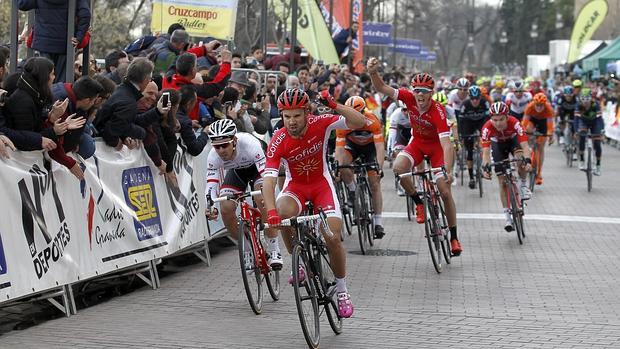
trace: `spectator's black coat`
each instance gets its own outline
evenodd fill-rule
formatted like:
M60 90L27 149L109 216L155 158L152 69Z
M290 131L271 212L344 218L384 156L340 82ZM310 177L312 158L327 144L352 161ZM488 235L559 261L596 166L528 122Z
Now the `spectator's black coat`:
M177 113L177 118L180 124L180 131L181 138L183 142L187 148L188 153L193 156L197 156L202 152L208 141L208 136L202 131L197 138L192 126L192 121L188 115L179 110Z
M134 139L143 140L146 135L145 127L152 124L160 119L160 114L155 107L141 114L137 113L137 101L142 97L142 93L132 84L128 82L123 82L105 103L98 112L94 124L95 127L103 138L107 145L114 147L118 146L118 141L128 137Z

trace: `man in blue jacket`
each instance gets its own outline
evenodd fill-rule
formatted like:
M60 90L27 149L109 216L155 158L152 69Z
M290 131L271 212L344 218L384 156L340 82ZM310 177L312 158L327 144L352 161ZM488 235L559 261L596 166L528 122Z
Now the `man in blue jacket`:
M68 24L68 0L18 0L19 10L26 11L35 10L35 18L33 38L31 47L40 52L41 56L48 58L54 62L55 66L55 73L56 77L55 82L65 82L66 53ZM70 40L75 48L81 45L90 26L91 17L90 4L90 0L76 0L75 25L74 37Z

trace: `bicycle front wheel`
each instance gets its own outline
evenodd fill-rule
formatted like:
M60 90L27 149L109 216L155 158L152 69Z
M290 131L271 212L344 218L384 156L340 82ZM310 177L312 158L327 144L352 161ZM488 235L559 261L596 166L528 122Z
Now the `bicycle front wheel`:
M356 191L355 206L356 224L358 232L359 242L361 252L364 256L369 246L367 246L368 226L366 221L367 213L367 198L365 195L365 189L358 185L358 190Z
M429 249L432 262L435 269L437 273L442 273L441 253L441 243L438 234L436 207L432 203L431 198L427 197L424 200L424 204L426 213L425 228L425 234Z
M338 306L335 298L336 292L336 279L332 269L330 260L326 248L317 246L315 249L315 254L314 258L316 265L316 270L320 272L319 278L321 291L323 298L322 304L330 326L335 334L339 334L342 333L343 319L338 314Z
M479 151L476 151L476 178L479 190L479 197L482 198L483 196L483 186L481 164L481 156Z
M451 254L450 237L450 233L445 212L442 201L438 200L440 214L438 220L438 224L440 227L442 235L440 240L441 244L442 253L447 264L451 264Z
M247 298L253 312L257 315L261 313L262 309L263 292L262 285L263 276L261 272L259 264L257 262L256 254L253 248L251 232L246 222L241 221L238 226L238 235L239 239L237 244L238 248L242 278Z
M293 287L298 314L303 334L307 343L310 348L318 348L320 340L320 317L318 299L318 293L312 278L311 280L308 274L313 270L308 257L301 245L298 244L293 247L292 255ZM300 279L299 271L300 265L305 272L303 279Z
M513 224L517 233L519 244L523 245L522 228L521 223L522 223L520 219L521 217L519 206L517 202L516 193L516 186L512 181L508 183L508 191L510 203L510 211L512 216Z
M592 188L593 171L592 164L592 152L590 147L588 147L587 152L587 169L586 173L587 177L587 188L588 192L590 192Z
M367 236L367 240L370 247L374 246L374 238L375 232L374 219L374 207L372 199L372 194L368 182L364 180L364 190L366 198L367 208L365 217L367 225L367 231L366 229Z

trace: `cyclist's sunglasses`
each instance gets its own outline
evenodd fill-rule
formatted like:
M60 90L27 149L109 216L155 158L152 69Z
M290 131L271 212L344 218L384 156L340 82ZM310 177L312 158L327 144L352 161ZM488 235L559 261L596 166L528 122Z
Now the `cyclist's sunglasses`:
M230 141L224 143L216 144L212 144L213 148L218 149L224 149L228 147L233 141L234 140L230 140Z

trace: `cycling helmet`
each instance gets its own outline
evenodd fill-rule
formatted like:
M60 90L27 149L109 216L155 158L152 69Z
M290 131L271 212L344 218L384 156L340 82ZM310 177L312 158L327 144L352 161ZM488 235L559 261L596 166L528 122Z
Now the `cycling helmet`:
M490 108L489 107L489 112L491 116L498 115L507 115L509 111L509 109L507 105L503 102L499 101L492 104Z
M448 99L445 93L443 92L438 92L434 94L433 93L432 99L441 104L445 106L447 104L448 100Z
M481 98L482 93L481 89L477 86L471 86L468 90L469 97L472 98Z
M351 96L346 100L345 105L353 108L359 112L361 112L366 106L365 102L363 98L359 96Z
M433 77L429 74L425 73L417 73L412 79L411 84L414 89L417 88L423 88L428 89L432 91L434 88L434 81Z
M277 102L277 106L279 110L302 109L307 107L309 103L309 98L307 94L303 91L297 88L291 88L283 91L279 96Z
M505 85L505 82L502 80L497 80L495 83L495 87L498 88L503 89Z
M507 88L511 90L515 90L515 82L512 80L507 83Z
M579 96L579 99L580 103L592 102L592 98L591 94L583 94Z
M579 79L577 79L573 81L572 84L573 87L576 88L582 87L583 84L581 80Z
M525 85L523 81L519 80L515 80L513 83L514 87L513 88L515 92L521 92L525 90Z
M567 95L573 94L574 90L572 86L565 86L563 89L563 93Z
M220 141L224 139L232 138L237 133L237 128L235 124L232 120L228 119L221 119L212 123L209 127L208 136L212 143Z
M546 95L544 93L540 92L541 93L537 93L533 98L533 102L536 104L544 104L548 102Z
M460 89L466 89L470 87L470 83L468 79L464 78L459 78L456 84L456 87Z

